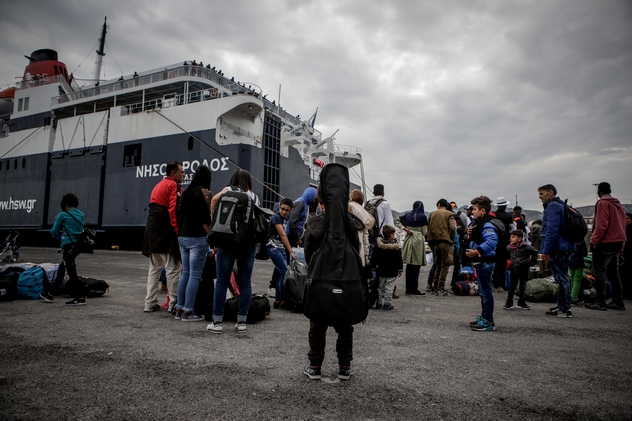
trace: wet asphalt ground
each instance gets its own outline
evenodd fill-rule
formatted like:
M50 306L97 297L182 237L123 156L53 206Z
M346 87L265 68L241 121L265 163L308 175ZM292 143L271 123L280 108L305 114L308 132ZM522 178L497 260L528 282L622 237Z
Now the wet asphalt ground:
M544 313L552 303L533 303L531 311L502 311L506 293L495 293L496 332L472 332L467 325L480 311L479 297L404 296L404 277L396 281L402 298L394 301L395 311L371 310L366 323L355 326L353 375L349 381L338 381L334 331L330 331L322 381L309 381L301 372L307 361L309 322L303 315L277 309L263 322L248 326L246 334L238 334L227 321L223 335L206 332L206 322L177 322L165 311L143 313L148 260L136 252L97 250L94 255L83 255L76 259L80 275L107 280L111 288L104 297L89 299L85 307L66 307L62 296L51 303L23 300L0 304L0 420L230 420L234 419L401 420L432 419L457 420L632 420L632 302L626 300L627 310L602 312L574 307L572 319L546 317ZM55 249L23 248L22 260L36 263L57 262L61 258ZM253 279L253 293L265 293L273 264L256 261ZM423 267L421 278L424 286L429 267Z

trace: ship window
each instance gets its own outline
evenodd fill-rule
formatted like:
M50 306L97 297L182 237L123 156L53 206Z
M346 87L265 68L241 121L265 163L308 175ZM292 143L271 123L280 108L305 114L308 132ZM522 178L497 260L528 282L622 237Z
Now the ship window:
M23 105L23 98L20 98L18 101L18 110L17 110L18 112L22 111Z
M17 169L18 165L18 161L16 158L14 161L14 169Z
M24 111L27 111L29 108L29 97L25 97L24 100Z
M132 145L128 145L124 147L124 162L123 166L126 167L140 166L141 164L142 144L134 144Z
M2 161L0 161L0 170L2 170Z
M188 146L187 146L189 151L191 151L193 148L194 141L193 137L190 136L188 139Z
M25 158L22 158L22 167L24 170L26 162Z

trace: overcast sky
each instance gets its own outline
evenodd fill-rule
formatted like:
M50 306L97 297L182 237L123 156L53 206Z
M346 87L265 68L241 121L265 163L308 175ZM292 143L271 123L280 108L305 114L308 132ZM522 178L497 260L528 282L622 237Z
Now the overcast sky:
M481 193L495 200L500 195L529 209L541 209L536 187L550 182L576 206L593 204L596 199L594 183L608 180L613 186L613 195L625 203L632 202L632 2L628 0L452 1L280 1L152 1L118 0L48 1L2 2L0 21L0 87L21 78L27 61L23 56L42 48L52 48L77 78L90 78L94 67L94 52L105 15L109 22L104 74L109 78L134 73L192 59L213 65L236 80L254 82L276 99L281 83L283 108L307 118L319 107L316 127L326 137L339 129L335 142L362 148L367 185L382 183L394 210L405 211L421 199L430 211L441 196L462 205Z

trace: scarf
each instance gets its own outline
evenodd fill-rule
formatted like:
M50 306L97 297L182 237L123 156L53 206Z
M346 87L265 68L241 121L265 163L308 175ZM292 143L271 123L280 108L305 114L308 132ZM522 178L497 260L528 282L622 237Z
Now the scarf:
M413 205L413 209L400 217L400 221L404 226L409 227L419 227L423 226L428 225L428 221L426 216L424 212L424 204L420 201L416 201Z

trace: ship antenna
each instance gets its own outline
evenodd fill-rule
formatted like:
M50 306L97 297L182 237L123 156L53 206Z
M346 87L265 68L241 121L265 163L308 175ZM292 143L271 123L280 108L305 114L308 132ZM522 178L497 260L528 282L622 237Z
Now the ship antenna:
M97 56L95 64L95 68L94 75L93 79L95 80L95 84L99 82L100 78L103 57L105 54L104 49L107 30L107 17L106 15L104 22L101 33L101 37L99 41L99 48L96 50Z

